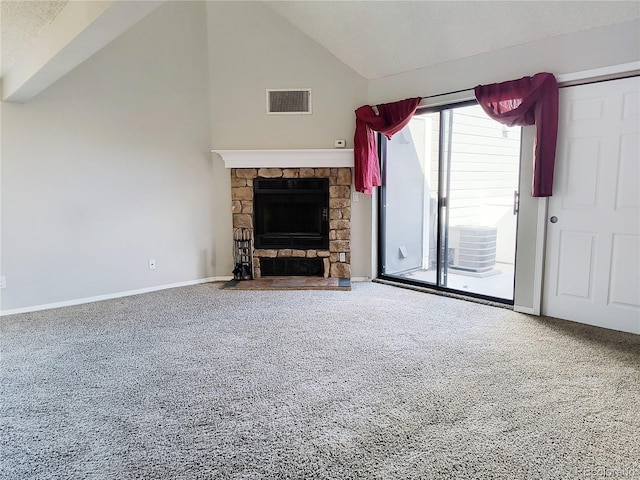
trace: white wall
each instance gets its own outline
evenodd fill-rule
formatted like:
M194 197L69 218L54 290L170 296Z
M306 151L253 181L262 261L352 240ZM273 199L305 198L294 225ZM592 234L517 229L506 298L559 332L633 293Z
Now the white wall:
M210 149L332 148L334 139L346 139L348 148L352 146L355 108L366 103L368 83L361 77L260 2L168 2L26 105L2 103L2 214L0 274L6 277L7 288L0 292L1 309L5 312L209 278L232 275L232 239L229 173ZM371 276L371 198L360 195L352 210L352 276ZM304 117L266 117L265 112L265 88L312 87L314 115ZM156 259L157 270L148 270L148 258Z
M414 71L369 81L369 104L377 104L409 97L434 95L472 87L476 85L498 82L546 71L559 75L633 62L640 60L640 19L632 21L562 36L551 38ZM526 127L523 132L522 144L523 152L522 158L520 188L521 193L516 268L515 302L524 311L533 311L535 298L533 293L534 279L535 240L537 233L538 201L526 193L531 191L533 127Z
M367 101L367 81L337 59L329 52L261 2L215 2L207 2L211 69L212 141L215 149L334 148L334 139L347 139L347 148L352 148L355 123L354 110ZM265 97L267 88L312 88L313 115L266 116Z
M215 254L213 168L210 151L208 67L205 4L168 2L26 105L2 104L2 225L1 274L6 276L7 288L0 292L3 311L205 278L216 275ZM150 272L146 261L155 257L158 269Z
M260 2L207 2L207 11L211 88L211 136L213 149L296 149L333 148L335 139L346 139L348 148L352 148L355 125L354 109L366 103L368 83L365 79L341 62L282 17ZM219 275L232 270L232 232L229 178L220 159L215 155L217 219L216 240L223 248L218 251ZM352 277L365 277L371 274L370 250L371 246L371 200L369 196L359 195L359 202L352 204ZM265 98L267 88L312 88L313 115L267 116Z
M386 102L414 96L425 96L444 93L473 87L479 84L488 84L522 77L544 71L559 75L636 61L640 58L640 18L632 21L546 39L434 66L370 81L369 86L369 103L374 104Z
M264 5L256 2L168 2L26 105L2 104L1 275L5 275L8 287L0 292L3 311L231 274L232 259L229 177L220 159L210 154L210 149L332 148L334 139L343 138L352 146L355 108L361 105L449 91L547 70L559 74L639 60L639 21L635 21L533 43L409 73L368 82ZM353 204L352 235L352 276L370 276L375 257L375 239L371 237L372 205L370 196L359 195L359 202ZM314 115L304 117L267 117L264 113L264 89L304 87L313 88ZM156 258L158 269L148 271L147 258ZM520 208L534 212L524 199ZM526 281L520 283L521 291L529 290Z

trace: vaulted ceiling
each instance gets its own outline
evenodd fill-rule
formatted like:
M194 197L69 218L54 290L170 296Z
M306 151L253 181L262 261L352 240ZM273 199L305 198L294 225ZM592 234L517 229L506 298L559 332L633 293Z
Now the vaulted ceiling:
M627 21L640 17L640 1L495 1L491 0L469 1L426 1L265 1L268 6L365 78L374 79L409 71L541 39ZM83 2L79 0L0 0L1 72L3 76L46 32L60 13ZM162 0L150 2L116 0L99 3L114 6L104 8L111 18L128 16L124 12L136 10L131 22L152 10L150 5L144 12L141 4L159 4ZM108 27L114 29L114 39L125 26L123 21L113 22L94 22L103 31Z
M640 1L531 1L267 1L269 6L327 49L343 62L368 79L384 77L541 39L631 20L640 16Z
M42 34L69 0L27 1L12 1L2 0L0 4L0 30L1 60L0 71L2 75L15 62L23 50L27 46Z

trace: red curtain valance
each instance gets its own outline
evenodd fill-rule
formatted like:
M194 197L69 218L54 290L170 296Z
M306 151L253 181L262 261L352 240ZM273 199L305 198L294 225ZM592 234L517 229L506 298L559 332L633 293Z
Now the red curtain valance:
M417 97L397 102L377 105L377 112L369 105L362 106L355 111L356 117L356 128L354 140L354 180L356 191L371 194L375 186L381 185L379 163L377 151L377 145L375 132L383 133L389 139L409 122L422 98Z
M557 138L559 90L555 77L550 73L539 73L531 77L524 77L520 79L494 84L478 86L474 88L477 101L489 116L499 122L511 126L522 126L535 124L536 128L532 190L532 196L537 197L552 196L553 175L555 159Z

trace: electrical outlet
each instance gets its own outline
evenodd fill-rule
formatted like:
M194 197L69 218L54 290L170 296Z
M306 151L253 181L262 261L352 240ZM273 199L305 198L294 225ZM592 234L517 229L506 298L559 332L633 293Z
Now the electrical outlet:
M155 259L149 259L148 263L149 265L149 270L153 270L156 269L156 263Z
M345 262L346 260L346 253L344 252L340 252L339 255L339 261L341 262Z
M6 280L5 276L0 276L0 289L5 289L6 287Z
M338 139L334 141L334 147L337 148L345 148L346 146L346 140L340 139Z
M352 195L352 201L354 202L358 202L359 200L359 193L357 192L353 192Z

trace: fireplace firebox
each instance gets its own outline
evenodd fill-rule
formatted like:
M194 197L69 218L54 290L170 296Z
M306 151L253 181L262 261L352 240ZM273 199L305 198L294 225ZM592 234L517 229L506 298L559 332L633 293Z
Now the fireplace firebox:
M254 235L256 248L328 249L329 245L329 180L325 178L255 178L254 183Z

